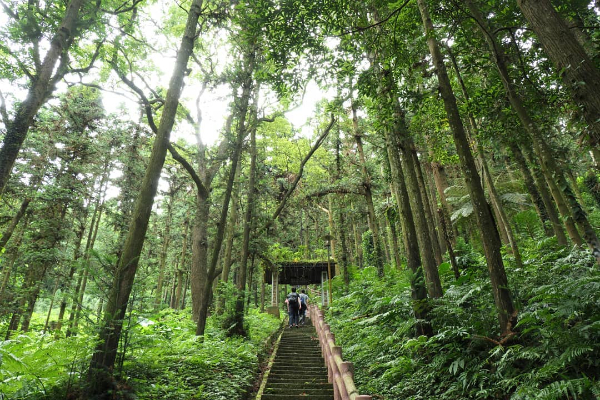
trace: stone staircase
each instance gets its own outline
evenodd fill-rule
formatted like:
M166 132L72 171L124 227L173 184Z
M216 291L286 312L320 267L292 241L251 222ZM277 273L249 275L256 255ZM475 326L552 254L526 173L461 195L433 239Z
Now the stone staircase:
M292 400L334 400L333 386L328 381L327 371L321 352L315 329L308 319L306 325L295 328L286 328L282 335L275 358L267 379L266 385L260 398L262 400L275 400L279 399Z

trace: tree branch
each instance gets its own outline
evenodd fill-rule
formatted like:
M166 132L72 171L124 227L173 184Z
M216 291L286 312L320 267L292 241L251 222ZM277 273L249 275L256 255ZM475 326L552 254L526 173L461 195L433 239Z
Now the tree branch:
M18 56L13 53L11 49L7 46L3 44L0 44L0 49L4 50L7 54L9 54L17 63L20 69L32 82L35 81L35 77L29 70L26 65L21 62Z
M392 18L395 15L401 11L410 1L411 0L406 0L400 7L390 13L387 17L382 20L370 25L363 27L357 27L353 30L345 32L339 35L340 36L344 36L350 34L362 32L369 29L382 25Z
M196 173L193 167L189 164L185 158L180 155L170 142L167 148L171 154L174 159L179 162L190 175L196 185L199 196L204 199L208 198L209 193L199 177Z
M8 126L9 120L6 105L5 99L1 90L0 91L0 116L2 117L2 121L6 128Z
M0 0L0 3L5 12L12 18L17 21L20 19L18 14L13 12L12 10L4 1Z
M275 221L278 217L282 210L284 209L288 199L294 191L302 176L305 165L320 146L323 142L329 133L333 126L335 121L333 113L329 124L321 135L317 140L309 152L302 161L297 175L293 183L288 189L278 207L275 211L271 218L258 232L262 232L268 229Z
M101 47L103 46L105 40L103 40L98 43L94 53L90 62L86 67L74 69L70 69L67 73L87 73L93 66L99 55Z
M109 61L113 69L124 83L139 96L142 101L148 122L149 126L155 134L159 131L154 121L153 115L153 111L150 103L148 99L143 92L134 82L129 79L119 70L117 66L113 61Z
M306 198L321 197L325 196L325 195L334 193L337 194L351 194L364 195L364 191L360 190L360 188L335 187L330 187L320 191L309 194L305 196Z

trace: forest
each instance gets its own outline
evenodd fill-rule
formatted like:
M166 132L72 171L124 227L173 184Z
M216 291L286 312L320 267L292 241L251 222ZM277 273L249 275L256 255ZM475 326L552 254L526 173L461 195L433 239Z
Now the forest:
M272 288L265 278L285 262L336 262L330 303L315 285L311 302L324 305L325 317L354 370L357 388L375 399L600 399L600 2L596 0L251 0L0 0L0 399L252 399L276 334L284 328L284 304L271 304ZM266 312L271 305L280 307L281 319Z

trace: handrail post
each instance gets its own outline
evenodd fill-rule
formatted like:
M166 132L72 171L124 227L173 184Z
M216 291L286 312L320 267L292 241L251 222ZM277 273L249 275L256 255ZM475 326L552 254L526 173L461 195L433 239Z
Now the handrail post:
M312 322L315 327L321 348L322 353L328 373L328 382L333 384L334 400L372 400L372 396L366 395L358 395L354 382L354 367L351 362L343 361L342 354L342 347L335 345L335 336L331 331L330 326L325 321L323 311L319 309L317 305L310 305L309 310Z

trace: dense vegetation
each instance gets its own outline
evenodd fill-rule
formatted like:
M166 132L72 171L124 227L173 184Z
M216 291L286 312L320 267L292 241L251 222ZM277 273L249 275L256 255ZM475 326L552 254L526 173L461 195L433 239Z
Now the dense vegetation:
M407 293L409 283L407 275L390 270L390 279L380 280L372 267L357 272L349 293L339 298L327 313L338 343L343 346L345 357L354 361L357 372L355 378L363 393L376 393L390 399L567 399L593 399L600 395L598 379L598 357L600 350L599 294L600 276L592 258L579 250L571 251L559 250L551 243L531 243L536 262L527 263L524 268L507 268L520 312L520 319L513 337L501 339L488 336L495 323L488 279L481 257L465 247L462 259L468 262L460 279L455 281L449 268L440 270L447 283L445 296L434 303L431 321L435 335L415 337L413 333L415 322Z
M213 0L40 1L0 0L0 335L0 398L154 399L243 399L251 393L270 339L282 323L264 312L271 304L271 289L264 279L286 261L336 259L334 300L327 314L355 369L361 392L387 399L591 399L599 397L600 131L599 4L590 0L339 1L263 0L245 2Z

